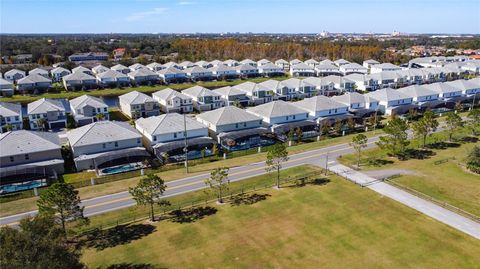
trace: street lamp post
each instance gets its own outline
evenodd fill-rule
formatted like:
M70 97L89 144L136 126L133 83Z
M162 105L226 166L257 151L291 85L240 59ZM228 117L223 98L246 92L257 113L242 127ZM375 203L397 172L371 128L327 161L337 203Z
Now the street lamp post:
M187 135L186 118L186 114L184 114L184 145L185 159L185 163L186 173L188 173L189 172L188 167L188 150Z

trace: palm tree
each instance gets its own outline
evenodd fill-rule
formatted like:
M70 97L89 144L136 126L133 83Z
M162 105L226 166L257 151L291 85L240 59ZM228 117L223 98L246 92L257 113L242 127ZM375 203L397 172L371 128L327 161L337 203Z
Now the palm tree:
M46 119L42 118L38 119L36 122L37 126L41 131L45 131L46 127L45 129L45 126L47 123Z
M99 113L94 117L96 117L98 121L103 121L105 119L105 115L103 113Z

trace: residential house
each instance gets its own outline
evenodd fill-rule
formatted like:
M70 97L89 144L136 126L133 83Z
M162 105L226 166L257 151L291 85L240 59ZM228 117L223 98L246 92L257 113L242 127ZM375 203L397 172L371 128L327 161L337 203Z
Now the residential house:
M363 64L362 64L365 68L369 69L373 66L381 63L377 61L372 59L370 59L363 61Z
M361 65L357 63L349 63L347 64L343 64L339 66L339 71L344 75L355 74L366 74L368 73L368 69Z
M342 103L338 102L331 98L324 96L315 96L313 97L304 99L304 100L293 102L293 104L302 109L308 111L310 118L315 120L319 122L324 120L328 120L343 119L349 116L348 113L348 106Z
M310 90L309 94L305 95L306 97L310 97L314 95L323 95L328 96L336 94L340 91L335 88L335 83L331 81L327 80L323 78L313 77L309 77L302 80L302 84L305 85L310 85L315 89L310 89Z
M323 95L325 95L329 96L337 94L341 92L350 92L354 91L355 86L355 82L345 77L343 77L335 75L328 75L330 76L322 77L322 83L326 84L327 83L332 83L334 84L334 88L333 92L324 92Z
M40 75L48 79L50 79L49 74L50 73L46 70L41 68L35 68L31 70L27 73L30 75L35 74Z
M226 105L226 106L237 105L237 104L243 107L245 107L249 105L249 98L247 97L245 92L241 90L231 86L225 86L227 87L223 87L213 90L215 93L219 94Z
M395 71L385 71L383 72L374 73L369 75L368 74L368 78L372 79L374 85L378 85L378 88L399 88L405 86L407 83L405 79L402 75Z
M97 82L96 78L90 75L83 72L74 72L73 74L67 75L62 78L63 79L63 83L66 90L72 90L87 89L94 88L97 86L96 82Z
M265 63L265 64L258 66L259 74L263 75L268 77L281 76L285 75L283 68L274 64L270 63Z
M171 113L175 112L180 113L189 113L193 111L193 102L192 98L185 95L175 90L168 88L161 90L156 92L152 94L153 99L159 103L162 111L166 113Z
M127 74L132 71L127 67L123 65L119 64L113 66L112 65L111 70L114 70L124 74Z
M189 79L193 81L201 81L210 80L213 78L213 74L212 71L211 71L199 66L191 66L193 67L186 68L184 71Z
M0 102L0 134L9 131L13 131L23 129L23 119L22 108L20 104L10 103L4 102Z
M16 69L12 69L4 73L4 78L9 81L13 83L26 76L26 74L24 71Z
M480 94L480 85L477 83L472 82L471 80L467 80L459 79L460 80L448 81L450 82L445 82L448 86L455 87L462 90L462 95L466 97L472 97L477 94Z
M57 67L53 69L50 72L52 79L54 82L58 82L62 81L62 78L66 76L71 74L72 73L68 70L62 67Z
M250 59L245 59L241 61L240 60L239 64L242 65L246 64L249 65L256 67L257 66L257 62L254 61Z
M134 84L139 85L154 84L158 82L160 78L158 74L146 68L141 68L136 70L129 73L128 72L128 76Z
M151 63L145 66L149 69L154 72L160 71L161 70L166 68L163 65L156 62L152 62L154 63Z
M370 97L379 101L378 107L378 111L380 111L386 115L390 115L403 114L407 112L412 108L414 108L417 106L412 104L413 98L402 93L400 91L389 88L386 88L367 93L366 96Z
M70 100L70 110L73 117L77 125L81 126L95 122L99 120L109 120L108 106L102 99L88 95L84 95ZM97 116L101 114L103 116Z
M456 102L456 101L460 101L463 100L463 93L462 89L459 88L449 84L441 82L437 83L435 83L424 85L422 85L423 88L431 90L439 94L439 99L440 99L446 102L451 102L452 104Z
M263 65L273 63L269 60L265 59L260 59L262 60L257 61L257 64L255 64L259 67ZM283 63L282 60L282 59L276 62ZM287 63L288 65L288 62Z
M373 65L370 69L370 73L373 74L381 72L390 71L399 71L403 69L399 66L389 63L383 63L381 64L377 64Z
M97 75L108 71L110 70L109 68L99 64L92 68L92 70L93 74Z
M194 63L197 67L198 66L208 69L214 66L212 65L208 62L203 60L199 61L198 61Z
M46 90L51 87L51 83L52 83L50 79L38 74L29 74L29 75L25 77L18 80L17 83L17 90L21 92L33 92L42 91Z
M115 70L109 69L108 71L100 73L101 74L96 75L96 79L97 79L99 85L112 87L115 86L122 86L129 85L130 83L130 78L125 74Z
M289 62L283 59L278 59L280 60L275 61L275 65L279 66L280 67L284 70L288 70L290 69L290 65Z
M289 62L290 67L294 65L296 65L302 63L304 63L298 59L294 59Z
M354 92L347 92L346 94L330 97L335 101L343 104L347 106L349 111L357 116L362 117L367 116L378 109L379 101L367 95Z
M265 87L255 83L251 82L245 82L234 86L235 88L245 92L250 101L249 103L252 105L255 105L267 103L272 101L273 100L274 92Z
M86 53L77 53L73 54L68 57L70 61L75 62L95 61L107 61L108 59L108 53L100 52L88 52Z
M232 67L227 66L222 64L219 65L210 67L208 70L213 73L211 74L218 79L229 79L238 77L237 70Z
M3 183L14 183L40 179L57 179L57 176L64 173L64 161L62 157L61 149L58 134L47 132L41 132L22 130L11 131L0 134L0 177Z
M313 59L308 59L310 60L306 60L304 63L315 69L316 66L319 65L319 62Z
M293 64L291 63L295 61L291 61L290 64L290 75L296 77L305 77L314 76L315 74L314 68L302 62L295 64Z
M376 80L373 79L369 76L362 74L358 74L354 73L346 76L344 78L354 82L355 84L355 90L366 91L373 91L377 89L379 87Z
M248 65L243 64L245 65L240 65L234 66L234 68L239 76L242 77L255 77L259 75L259 71L257 67L250 65L246 64ZM233 66L231 65L226 65L229 66Z
M277 100L272 102L253 107L246 108L248 113L261 117L265 125L269 126L268 129L276 135L276 137L282 141L286 141L288 139L290 130L302 130L303 134L303 138L309 138L318 135L316 122L308 120L309 112L304 109L300 108L292 103L281 100Z
M157 73L161 79L165 83L178 82L182 82L186 80L186 74L184 71L174 67L168 67L168 68L158 71Z
M224 63L222 61L218 60L214 60L209 63L212 67L220 65L224 65Z
M339 69L336 65L325 63L327 64L319 64L314 68L315 72L316 75L321 77L325 76L334 75L340 75L342 74Z
M0 95L3 96L12 96L13 94L13 83L9 81L2 78L0 78Z
M131 118L136 119L142 117L146 117L155 116L160 114L160 107L158 103L151 97L143 93L137 91L133 91L120 96L119 95L119 100L120 108L122 112Z
M135 64L129 66L128 68L129 68L131 72L136 71L142 69L147 69L147 67L139 63L135 63Z
M178 69L183 69L182 66L181 66L175 62L171 61L169 62L168 62L164 64L163 65L164 69L173 68L171 67Z
M83 66L78 66L72 69L72 73L84 73L89 75L92 76L94 75L93 72L89 69Z
M439 103L443 103L443 101L438 101L439 97L439 93L419 85L413 85L406 87L396 90L406 96L407 96L412 98L412 102L413 104L417 104L419 107L428 106L428 107L438 105Z
M184 61L180 63L179 62L179 66L180 68L185 70L196 66L193 62L189 61Z
M339 67L343 65L350 64L350 62L346 60L342 59L338 59L333 62L333 63L338 66L339 66Z
M169 160L170 162L181 161L185 159L185 145L189 151L187 152L189 160L213 154L211 150L214 142L208 135L208 131L207 127L197 121L192 119L188 116L175 113L169 113L158 116L147 118L142 118L137 120L135 125L137 129L143 136L144 145L153 152L155 156L161 160Z
M64 105L61 100L43 98L36 101L32 102L27 105L27 114L28 114L30 130L45 129L46 126L48 129L65 128L67 124L66 110ZM39 126L42 118L45 122L45 126Z
M196 110L201 112L203 111L207 111L211 110L225 106L224 101L222 100L220 95L206 88L199 86L196 86L189 88L182 91L183 94L191 97L193 101L193 105Z
M232 59L229 59L225 61L224 60L223 64L231 67L235 67L240 65L241 64L237 61Z
M74 163L78 171L96 169L99 174L106 173L104 169L110 167L128 163L136 163L145 160L149 155L142 144L142 137L128 122L108 121L98 121L81 127L68 131L66 135L73 154Z

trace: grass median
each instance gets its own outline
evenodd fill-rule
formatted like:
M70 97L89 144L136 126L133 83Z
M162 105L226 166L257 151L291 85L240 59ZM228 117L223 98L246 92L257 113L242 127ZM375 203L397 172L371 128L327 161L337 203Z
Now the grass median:
M480 263L480 242L468 236L366 188L362 188L336 176L330 176L320 184L308 184L302 187L286 186L280 190L268 188L256 192L264 198L252 204L230 205L209 204L210 213L188 221L179 221L175 218L163 220L153 224L145 222L115 228L101 233L87 241L82 260L90 267L94 268L123 263L132 265L151 264L167 268L358 268L401 268L410 267L433 268L472 268ZM97 223L101 220L120 217L105 215L92 218L92 223ZM270 179L264 176L262 180Z

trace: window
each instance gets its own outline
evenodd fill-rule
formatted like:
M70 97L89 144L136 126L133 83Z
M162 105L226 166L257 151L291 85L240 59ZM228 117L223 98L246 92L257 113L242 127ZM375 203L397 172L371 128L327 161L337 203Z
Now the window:
M10 162L14 162L14 157L12 156L10 156Z
M15 116L15 121L19 121L19 117L17 116Z
M29 160L29 154L25 154L25 160Z
M296 117L297 116L293 115L293 119L296 119Z
M289 119L287 115L286 118L287 121Z
M177 133L173 133L174 138L177 138Z
M157 137L155 136L153 136L153 141L157 141Z
M245 122L243 124L245 128L247 125L247 123Z
M105 150L106 147L106 144L104 143L103 142L102 146Z
M262 124L262 120L260 120L259 122L260 126Z
M115 147L118 147L118 142L114 142Z
M238 128L239 126L237 122L235 125L235 128Z
M139 137L137 140L137 144L140 144L141 143L141 139Z

